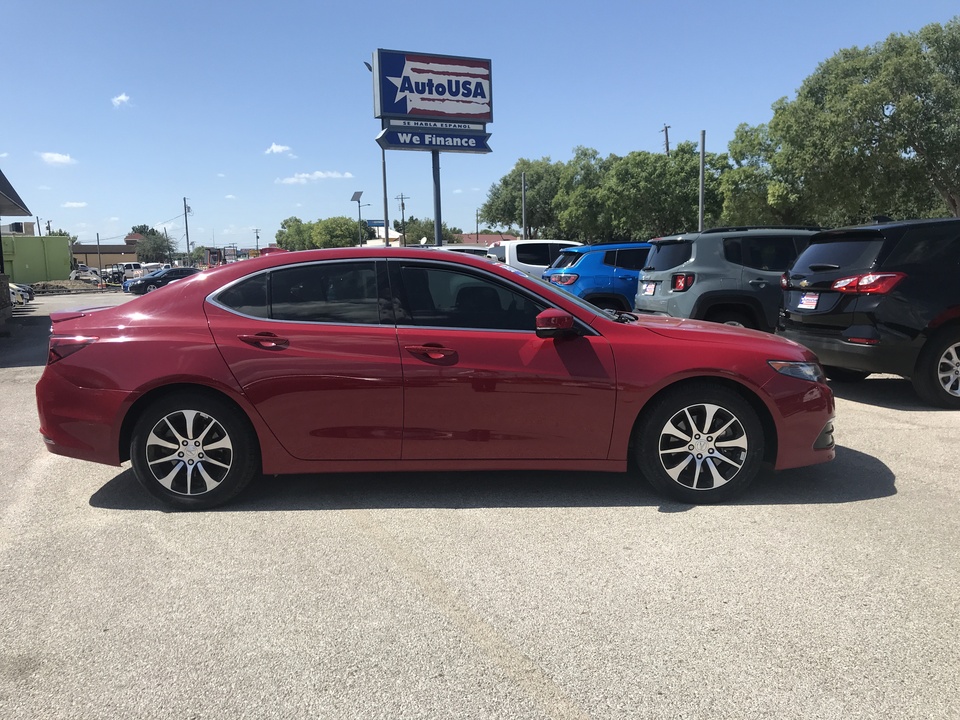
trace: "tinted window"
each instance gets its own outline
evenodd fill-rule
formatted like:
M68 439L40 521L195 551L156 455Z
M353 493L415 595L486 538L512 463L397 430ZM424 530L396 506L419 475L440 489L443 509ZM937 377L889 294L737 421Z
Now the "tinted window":
M561 252L551 266L553 268L564 268L574 266L581 258L583 254L576 252Z
M906 231L894 249L884 263L885 267L901 266L914 264L947 265L957 265L960 260L960 226L953 224L946 226L932 226L912 228Z
M216 298L219 303L242 314L260 318L269 318L267 302L267 273L261 273L238 283L221 292Z
M271 294L270 299L271 317L278 320L362 324L379 324L379 313L376 266L374 261L340 263L320 263L279 269L269 273Z
M741 238L742 264L747 267L760 270L782 272L788 268L796 257L796 250L793 238L788 236L779 236L771 237L754 236ZM727 247L725 242L725 254L727 251Z
M635 270L640 270L645 266L648 253L648 249L644 248L636 249L623 249L616 251L610 251L605 254L604 263L610 265L626 269Z
M400 270L401 286L401 309L397 313L397 324L403 324L478 329L535 330L535 317L546 307L486 277L433 266L403 265Z
M521 243L516 246L516 254L518 262L531 265L549 266L551 262L550 253L550 245L545 243Z
M802 252L793 265L793 270L800 272L809 272L813 267L815 271L832 270L835 265L837 269L862 270L871 269L883 244L882 238L874 237L853 236L846 239L840 239L828 242L813 242Z
M692 253L692 246L690 242L665 242L661 243L653 243L646 260L643 270L660 271L669 270L689 260Z

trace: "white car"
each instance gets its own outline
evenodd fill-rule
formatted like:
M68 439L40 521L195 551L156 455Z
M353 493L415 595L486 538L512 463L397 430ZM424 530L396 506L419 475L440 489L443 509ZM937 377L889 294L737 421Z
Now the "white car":
M564 248L582 245L578 242L548 239L534 239L530 240L514 240L496 241L488 247L486 257L522 270L537 278L541 277L545 269L550 266Z

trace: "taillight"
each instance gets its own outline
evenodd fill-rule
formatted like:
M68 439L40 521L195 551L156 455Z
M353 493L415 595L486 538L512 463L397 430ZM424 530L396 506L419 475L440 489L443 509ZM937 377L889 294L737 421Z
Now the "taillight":
M671 282L672 291L682 292L688 290L693 285L695 278L695 274L673 274Z
M579 278L578 274L564 273L559 274L550 275L549 279L552 283L563 286L574 284Z
M831 285L832 289L842 293L855 294L885 294L892 290L906 275L900 272L892 272L888 273L872 273L848 277L837 280Z
M50 339L49 344L47 364L50 365L71 355L97 341L100 338L89 336L68 336L52 335Z
M780 280L780 287L783 289L787 289L789 285L788 274L786 272L781 275Z

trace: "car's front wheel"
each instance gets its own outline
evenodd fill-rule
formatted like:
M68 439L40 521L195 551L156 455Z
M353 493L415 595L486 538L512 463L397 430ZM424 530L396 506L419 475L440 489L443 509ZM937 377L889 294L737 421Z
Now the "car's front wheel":
M159 286L155 284L151 283L146 286L146 292L148 293L158 289Z
M151 494L165 502L182 509L204 509L224 503L238 495L260 471L260 459L257 438L246 417L224 400L211 396L176 393L149 406L137 421L132 435L130 457L137 478Z
M638 464L641 472L654 488L675 499L694 504L722 502L740 493L754 480L762 463L764 444L763 430L757 412L745 399L731 389L710 383L695 383L681 386L661 396L644 413L636 431L635 446Z
M934 336L927 341L918 359L912 381L919 396L926 402L934 406L960 410L960 328L953 327Z

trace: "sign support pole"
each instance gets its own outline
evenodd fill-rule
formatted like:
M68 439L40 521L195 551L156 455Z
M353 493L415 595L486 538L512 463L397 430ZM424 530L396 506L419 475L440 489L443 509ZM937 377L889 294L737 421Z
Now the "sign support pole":
M440 174L440 152L437 150L431 150L434 188L434 212L435 216L434 239L435 245L439 247L442 243L441 197Z

